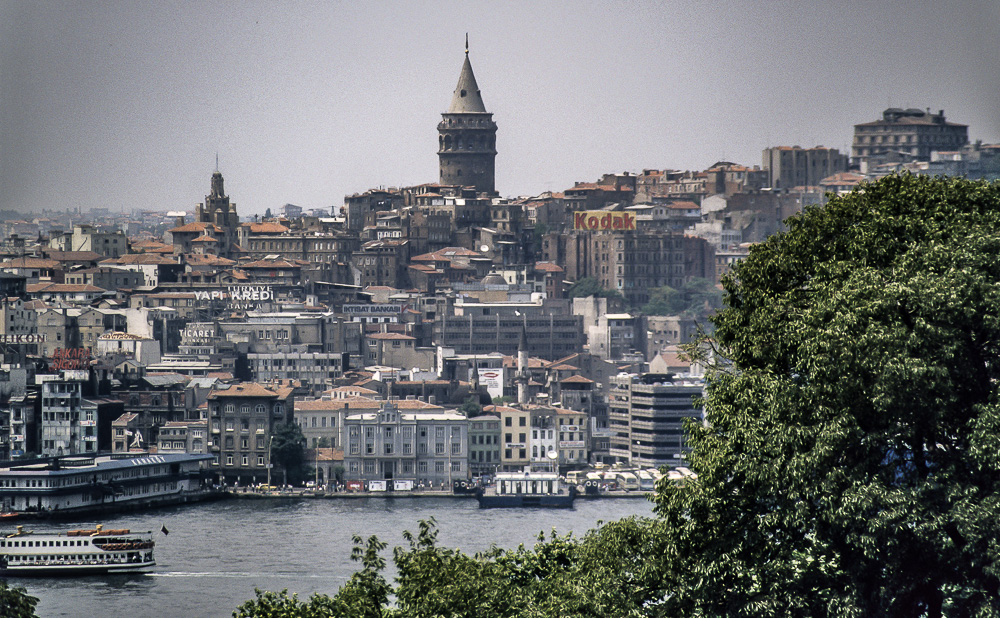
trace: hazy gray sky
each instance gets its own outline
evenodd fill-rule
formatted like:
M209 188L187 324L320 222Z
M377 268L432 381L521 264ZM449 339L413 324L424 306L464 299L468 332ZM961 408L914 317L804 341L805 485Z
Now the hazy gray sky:
M290 202L308 208L342 205L343 195L377 187L437 182L437 124L448 105L461 68L465 33L469 33L473 66L487 107L498 124L497 188L505 197L568 188L575 180L594 181L602 173L658 168L703 169L720 158L759 165L762 148L774 145L849 147L854 124L875 120L887 106L944 109L949 120L969 125L970 140L1000 141L1000 3L995 0L811 2L727 1L643 2L231 2L146 0L131 2L0 0L0 207L29 211L49 207L190 209L207 194L217 152L229 194L243 216Z

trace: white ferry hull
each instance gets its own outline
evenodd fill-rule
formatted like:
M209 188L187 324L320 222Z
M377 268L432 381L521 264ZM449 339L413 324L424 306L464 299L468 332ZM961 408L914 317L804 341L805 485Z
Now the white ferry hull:
M0 569L0 577L35 577L105 575L110 574L131 574L149 572L155 565L155 560L150 562L131 564L70 564L48 565L25 565Z
M97 575L139 573L155 567L154 549L155 543L152 538L152 532L132 532L128 529L105 529L99 524L95 529L78 529L61 533L24 531L23 526L18 526L17 532L9 535L0 535L0 577Z

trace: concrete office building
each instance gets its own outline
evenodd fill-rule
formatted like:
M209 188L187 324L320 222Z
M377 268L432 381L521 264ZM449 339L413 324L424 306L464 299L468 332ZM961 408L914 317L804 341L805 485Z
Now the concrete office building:
M677 466L682 465L684 453L687 449L684 443L683 422L688 418L702 419L703 411L694 407L694 398L702 394L702 383L697 381L672 381L670 374L624 374L610 379L609 402L610 455L632 466L643 467Z

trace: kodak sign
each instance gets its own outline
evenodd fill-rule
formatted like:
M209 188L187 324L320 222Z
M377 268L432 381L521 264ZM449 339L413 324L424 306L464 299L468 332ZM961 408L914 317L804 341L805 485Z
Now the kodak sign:
M574 216L574 229L590 231L635 231L635 217L634 213L620 212L592 211L575 211Z

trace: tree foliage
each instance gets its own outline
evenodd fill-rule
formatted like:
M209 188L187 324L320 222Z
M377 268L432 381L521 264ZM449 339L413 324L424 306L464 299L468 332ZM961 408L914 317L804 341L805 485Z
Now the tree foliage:
M605 289L600 284L594 277L584 277L572 284L567 291L567 296L571 298L595 296L601 298L615 299L624 303L624 298L618 291Z
M294 423L282 423L275 426L271 448L271 460L273 464L281 468L285 477L285 482L295 485L300 485L312 475L312 469L306 464L305 449L306 440L298 424Z
M0 581L0 616L12 618L37 618L35 608L39 599L28 594L25 588L21 587L9 587L6 582Z
M664 523L664 611L676 615L928 616L949 615L997 615L1000 609L998 570L1000 487L1000 259L1000 185L894 175L790 220L789 231L755 247L724 282L727 307L715 318L717 352L729 361L711 374L707 397L707 425L691 427L692 465L699 475L697 482L660 488L656 508Z
M697 318L709 317L722 307L722 292L711 280L700 278L692 278L679 290L666 286L655 288L650 291L650 301L640 309L647 315L684 315Z
M460 411L469 417L473 417L482 414L482 407L476 396L469 395L458 409Z

